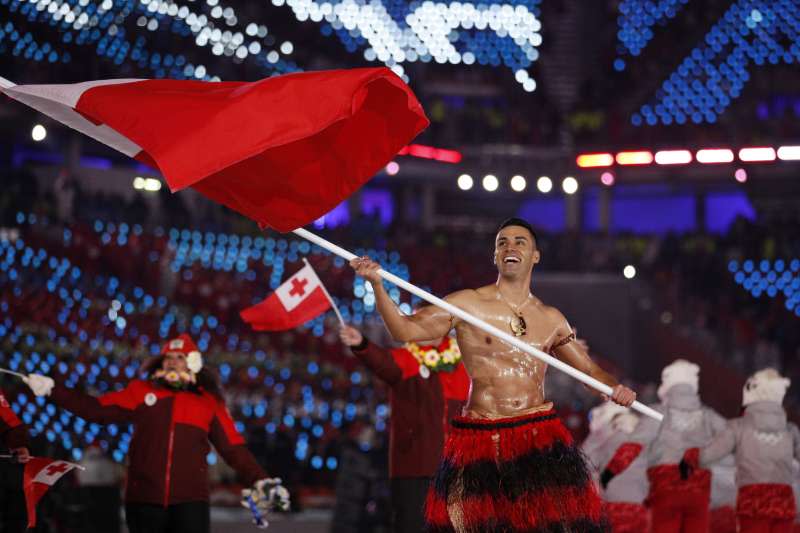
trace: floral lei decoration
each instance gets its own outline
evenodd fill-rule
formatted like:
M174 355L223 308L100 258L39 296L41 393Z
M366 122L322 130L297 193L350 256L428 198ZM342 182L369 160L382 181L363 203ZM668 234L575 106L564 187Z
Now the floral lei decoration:
M453 371L461 359L461 353L457 343L454 339L448 336L443 339L438 345L421 345L411 342L404 346L420 364L431 371L442 371L449 372Z
M183 388L187 386L196 384L196 377L194 373L190 372L180 372L173 370L158 369L153 374L153 379L162 381L167 385L174 388Z

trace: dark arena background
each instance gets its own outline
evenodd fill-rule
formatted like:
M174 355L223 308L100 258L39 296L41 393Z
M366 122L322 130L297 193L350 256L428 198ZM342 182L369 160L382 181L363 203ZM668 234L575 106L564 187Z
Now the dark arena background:
M494 283L497 274L492 257L496 228L506 217L523 217L537 230L541 261L534 270L532 292L564 313L595 359L652 406L663 368L679 357L700 365L699 392L704 403L727 419L741 415L743 383L756 371L770 367L793 382L782 402L790 421L800 421L800 4L789 0L460 0L0 0L0 75L17 84L58 84L117 78L248 81L302 71L387 66L410 85L432 123L357 192L307 228L437 295ZM374 290L342 260L294 235L271 231L189 189L173 194L159 173L7 97L0 95L0 368L50 376L60 385L97 396L124 388L158 354L166 340L189 333L222 386L225 403L249 450L270 475L282 478L292 497L292 511L268 514L271 532L391 532L389 459L392 390L340 341L338 317L330 310L297 328L274 332L253 331L238 312L266 298L309 260L346 321L379 346L395 347L376 309ZM31 390L18 376L0 374L2 393L30 436L30 455L71 461L87 468L61 478L38 503L36 532L124 532L124 489L134 429L130 424L86 420ZM239 504L242 481L212 446L207 456L211 532L255 531L250 512ZM603 400L576 381L551 368L545 391L578 444L589 435L589 411ZM735 486L726 498L711 499L712 531L735 531ZM422 300L393 286L389 293L406 313L418 308ZM729 522L712 520L715 509L730 508ZM162 476L167 465L147 464Z

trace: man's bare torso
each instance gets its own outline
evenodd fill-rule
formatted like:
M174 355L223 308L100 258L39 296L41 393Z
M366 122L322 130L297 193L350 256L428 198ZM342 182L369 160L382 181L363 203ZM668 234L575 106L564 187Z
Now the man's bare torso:
M471 393L465 410L469 416L492 417L510 417L528 413L545 404L544 393L544 377L547 368L546 364L465 322L456 322L457 338L465 366L472 381ZM518 308L526 323L526 333L519 339L547 353L564 334L565 324L559 318L560 314L533 296L529 296L528 301ZM452 303L503 331L513 334L509 325L515 315L511 307L498 297L496 287L492 285L473 290L462 291L447 299Z

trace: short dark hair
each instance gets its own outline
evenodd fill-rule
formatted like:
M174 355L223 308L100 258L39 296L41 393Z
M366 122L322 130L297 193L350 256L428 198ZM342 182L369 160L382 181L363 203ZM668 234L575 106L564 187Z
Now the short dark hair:
M502 222L498 228L496 233L498 233L503 229L510 226L516 226L521 227L529 231L533 238L533 242L536 247L538 247L538 238L533 228L530 223L525 220L521 218L515 217L511 217Z

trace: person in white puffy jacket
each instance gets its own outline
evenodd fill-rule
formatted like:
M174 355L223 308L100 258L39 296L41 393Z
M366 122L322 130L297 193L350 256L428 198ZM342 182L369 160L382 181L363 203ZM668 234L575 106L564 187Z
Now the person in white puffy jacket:
M770 367L756 373L747 380L743 390L743 415L730 421L725 430L718 434L709 445L687 451L681 465L682 472L688 472L697 467L704 468L731 452L735 453L736 465L736 479L738 490L736 508L739 531L743 533L791 533L797 510L793 489L795 478L794 460L800 457L800 431L796 425L788 422L782 402L790 381Z
M698 392L699 386L699 367L689 361L678 359L663 369L661 384L657 392L661 402L652 407L665 415L661 423L645 417L641 418L635 430L628 438L627 446L608 463L601 477L608 484L614 477L623 473L641 455L645 455L649 485L647 503L651 511L652 533L709 532L710 515L711 473L708 469L697 469L686 479L682 479L678 466L686 449L707 446L714 436L725 428L726 420L701 402Z
M611 525L613 533L640 533L649 530L649 510L643 505L648 492L648 483L646 475L646 462L643 454L639 454L640 446L629 442L631 434L639 423L639 418L633 411L612 402L606 402L590 410L590 433L582 445L582 450L599 471L606 471L612 461L623 459L632 452L638 455L618 476L606 483L601 479L603 506L604 511Z

